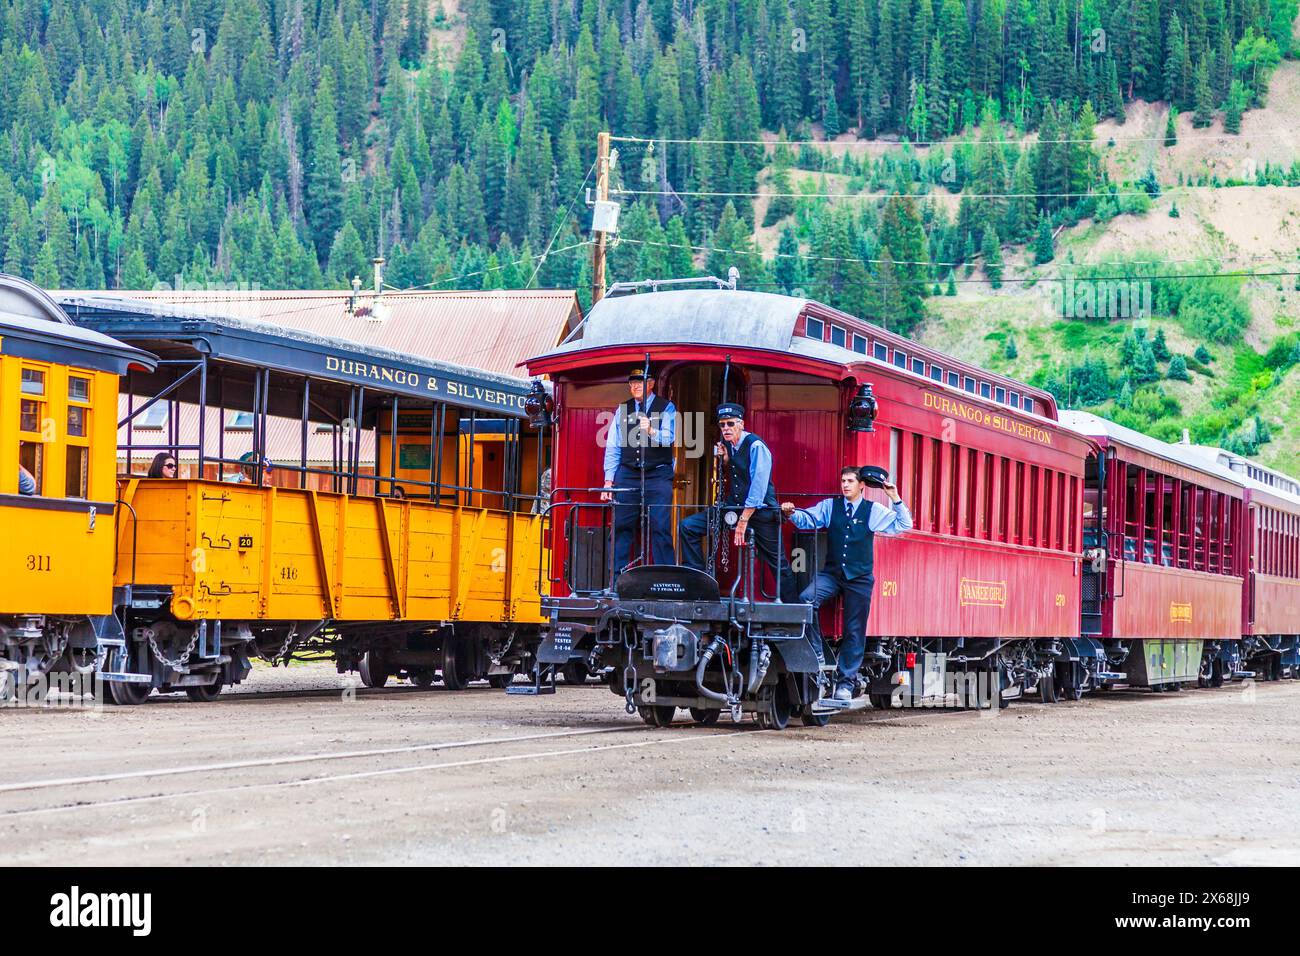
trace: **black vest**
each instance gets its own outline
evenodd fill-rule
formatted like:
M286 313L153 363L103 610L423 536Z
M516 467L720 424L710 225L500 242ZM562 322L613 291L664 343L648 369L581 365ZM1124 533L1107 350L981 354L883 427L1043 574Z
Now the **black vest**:
M731 451L729 471L729 492L726 504L733 506L742 506L748 497L751 483L750 464L750 454L752 446L756 443L763 443L754 433L746 433L739 446ZM777 507L777 498L775 488L770 475L762 503L764 507L773 508Z
M638 426L638 419L635 411L636 403L634 399L630 399L621 406L623 443L619 460L621 465L636 468L652 468L662 464L673 464L673 448L669 445L654 444L647 436L644 446L639 446L634 440ZM664 408L670 403L656 394L652 394L645 413L651 418L652 428L659 429Z
M828 537L827 568L839 568L845 579L873 578L873 533L870 529L869 520L873 504L864 498L859 501L851 526L845 511L845 498L839 497L832 500L832 511Z

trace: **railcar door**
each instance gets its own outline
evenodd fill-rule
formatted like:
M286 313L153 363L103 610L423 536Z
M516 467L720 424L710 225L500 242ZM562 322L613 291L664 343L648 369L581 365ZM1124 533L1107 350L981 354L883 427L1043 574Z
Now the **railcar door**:
M1085 559L1082 564L1081 585L1081 635L1100 636L1102 632L1103 604L1106 576L1105 568L1108 557L1107 538L1105 479L1105 457L1089 456L1085 465L1082 528Z
M715 409L723 400L723 379L726 378L726 400L746 404L746 387L743 373L735 365L683 363L670 370L664 383L664 392L674 403L679 415L677 438L674 454L673 535L680 554L680 543L676 543L677 525L682 518L712 504L716 493L714 447L720 439L715 419Z

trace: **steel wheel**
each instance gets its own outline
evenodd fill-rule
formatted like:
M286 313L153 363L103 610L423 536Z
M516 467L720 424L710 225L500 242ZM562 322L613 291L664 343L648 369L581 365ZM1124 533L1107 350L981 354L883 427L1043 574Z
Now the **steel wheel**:
M823 727L827 726L831 718L831 713L816 713L812 711L811 706L807 706L803 708L801 716L801 721L803 725L813 727Z
M871 693L868 697L873 708L884 710L892 709L892 695L888 693Z
M638 713L646 724L657 727L666 727L670 725L675 715L676 707L671 705L643 705L638 707Z
M589 673L585 660L570 661L562 667L560 673L564 678L566 683L576 685L581 685L585 684Z
M456 691L463 690L469 682L469 678L466 672L465 648L462 642L454 634L446 637L443 642L442 655L442 674L444 687L448 690Z
M410 682L415 686L421 689L427 689L433 686L435 676L435 672L431 670L412 671L409 675Z
M776 684L761 688L759 694L759 709L757 713L759 726L764 729L785 730L792 716L792 708L785 680L779 680Z
M382 660L374 650L365 652L359 664L359 672L362 683L368 688L382 688L387 682L390 675Z
M696 708L692 707L689 712L693 720L698 724L704 726L711 726L717 723L721 714L721 709Z
M184 688L187 696L192 702L209 703L217 700L223 688L223 684L219 676L214 682L208 685L198 686L191 686Z
M1039 684L1039 695L1041 703L1050 704L1055 703L1059 700L1056 692L1054 675L1048 674L1040 677Z
M109 695L113 703L122 706L136 706L145 703L152 690L151 686L147 684L114 681L108 683Z

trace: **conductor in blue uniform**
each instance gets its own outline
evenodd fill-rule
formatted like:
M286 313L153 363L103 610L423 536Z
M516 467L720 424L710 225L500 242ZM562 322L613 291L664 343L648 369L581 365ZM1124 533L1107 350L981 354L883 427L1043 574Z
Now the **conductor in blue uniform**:
M800 596L800 602L811 604L816 609L839 594L843 594L843 635L839 653L833 699L845 703L851 700L854 683L866 652L868 619L874 583L873 571L874 539L877 535L898 535L914 527L911 513L882 469L845 467L840 474L842 496L822 500L808 510L796 509L793 503L783 502L781 510L801 530L828 529L828 549L826 566ZM864 471L884 490L890 502L889 506L865 499ZM823 656L819 617L815 609L812 627L812 642L820 660Z
M723 403L715 409L723 441L715 448L715 454L723 458L728 490L723 505L733 511L739 510L737 521L732 530L734 546L742 546L747 531L752 528L759 557L780 584L780 600L789 603L794 599L794 579L787 566L779 537L780 516L775 489L771 480L772 454L766 443L755 434L744 429L744 408L736 403ZM694 513L679 524L679 540L683 565L700 570L706 569L701 541L708 533L708 511Z
M672 485L674 473L673 455L676 430L676 409L673 403L655 394L653 376L647 378L645 368L637 367L628 376L630 398L615 410L604 452L604 484L603 501L615 501L612 571L615 577L633 560L632 547L641 518L642 508L646 509L650 550L644 563L672 564L674 559L671 530Z

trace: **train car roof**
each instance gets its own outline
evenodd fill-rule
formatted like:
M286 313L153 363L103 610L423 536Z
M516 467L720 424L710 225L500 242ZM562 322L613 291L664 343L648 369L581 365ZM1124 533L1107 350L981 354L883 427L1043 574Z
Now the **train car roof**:
M1035 411L1026 413L1055 419L1055 400L1049 393L956 359L810 299L762 292L725 289L692 289L655 291L605 297L591 307L582 323L556 349L529 362L602 348L687 344L764 350L807 357L844 367L852 365L878 365L947 388L951 387L901 366L852 349L802 335L799 330L809 318L834 325L841 324L852 333L873 336L880 344L906 351L917 358L933 358L948 371L958 372L1033 398ZM985 397L964 391L974 399Z
M0 353L41 361L50 361L122 375L132 368L149 371L156 367L155 356L97 331L75 325L56 301L34 284L15 276L0 273Z
M67 301L70 313L80 325L152 348L162 358L194 358L205 352L211 359L375 389L515 417L523 417L523 405L530 383L522 378L458 365L275 324L171 307L163 304L111 296L82 296Z
M1059 412L1061 424L1090 437L1128 446L1175 464L1213 476L1245 489L1265 492L1300 505L1300 498L1257 481L1220 463L1215 456L1209 456L1189 445L1166 443L1145 434L1087 412L1068 410Z

